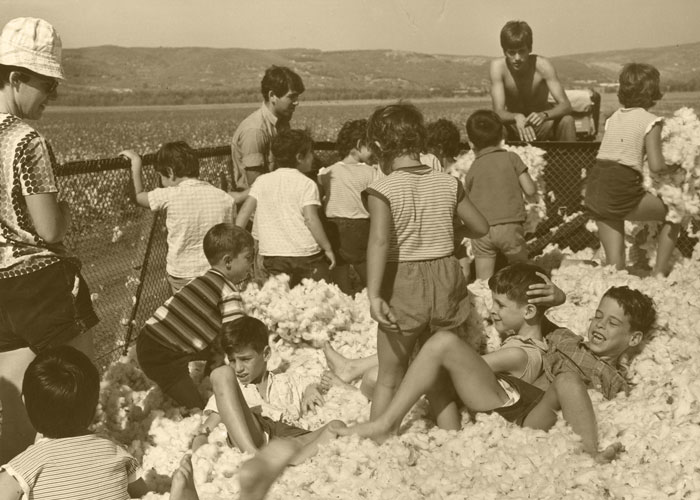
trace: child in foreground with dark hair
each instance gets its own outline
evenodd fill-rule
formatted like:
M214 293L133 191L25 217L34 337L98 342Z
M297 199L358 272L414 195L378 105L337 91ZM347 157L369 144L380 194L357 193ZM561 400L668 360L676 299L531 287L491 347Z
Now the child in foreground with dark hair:
M236 219L236 224L243 229L254 212L253 235L259 241L259 254L263 256L263 265L268 274L275 275L284 273L290 276L290 288L295 286L305 278L330 281L330 270L335 267L336 258L322 224L319 214L321 203L317 184L305 175L311 171L313 164L313 141L307 133L301 130L287 130L279 133L272 141L271 149L275 159L276 170L258 177Z
M647 64L630 63L624 66L620 75L618 97L623 107L617 110L606 122L605 131L594 166L588 173L586 179L585 205L596 220L599 238L603 246L607 263L619 269L625 269L624 221L662 221L662 226L659 232L657 258L652 274L666 276L670 271L670 261L680 230L680 225L665 220L667 209L661 198L646 191L643 185L643 165L645 157L651 172L658 174L673 174L679 170L679 166L667 166L662 153L661 134L663 119L647 111L663 96L660 90L660 75L656 68Z
M464 179L465 189L475 205L489 222L489 233L481 238L472 239L472 246L475 259L476 279L487 279L493 275L498 251L504 254L509 263L528 260L528 252L525 242L523 224L526 219L526 214L522 193L532 197L536 192L536 187L525 165L517 154L502 149L504 127L498 115L490 110L478 110L471 114L467 120L466 127L469 142L475 154L475 159Z
M208 433L221 422L225 424L230 442L243 452L253 453L275 438L292 438L303 445L291 463L297 464L315 453L319 443L329 440L333 435L329 430L329 425L335 428L346 425L339 421L334 421L314 431L309 431L289 424L285 421L299 418L302 413L322 404L323 400L316 383L310 383L287 373L273 373L267 370L267 362L270 356L269 333L264 323L254 317L246 316L222 327L221 343L229 363L212 370L211 378L214 393L205 409L205 414L209 413L192 445L194 450L205 443Z
M203 275L194 279L166 301L146 322L137 340L136 349L138 361L144 373L179 404L191 408L203 408L205 402L189 374L188 365L190 361L205 360L210 364L216 364L222 356L214 343L219 335L222 325L245 315L241 294L252 267L254 242L248 232L231 224L220 223L211 228L204 237L203 249L211 268Z
M0 468L0 498L18 500L23 497L28 499L69 498L73 500L92 500L98 498L122 499L142 497L147 491L139 463L123 449L112 441L92 434L89 430L95 415L99 397L100 383L98 371L89 358L76 349L66 345L41 351L29 365L24 376L22 391L27 412L32 424L42 436L34 444Z
M441 118L437 120L426 124L426 149L427 153L434 156L439 162L439 167L432 167L440 171L449 172L461 150L460 135L459 128L451 121L445 118Z
M207 230L214 225L222 222L233 223L235 219L237 201L242 201L246 193L235 193L229 194L205 181L199 179L199 160L195 150L182 141L163 144L156 154L154 166L163 187L148 191L144 189L141 157L132 150L121 151L120 155L130 159L137 204L153 211L166 210L166 221L168 250L166 260L166 269L169 283L173 294L194 278L203 274L210 268L202 248L202 241Z
M462 340L448 332L439 332L429 339L409 368L405 378L385 413L372 422L338 430L339 435L356 433L366 437L383 439L403 418L420 396L430 390L440 378L444 369L447 373L458 397L470 411L481 412L495 411L509 421L526 427L548 430L556 423L558 409L562 410L565 419L582 439L583 450L600 463L612 461L624 448L618 441L601 451L599 447L595 414L588 392L593 386L601 391L606 399L612 399L620 391L629 392L629 386L619 362L621 356L639 345L656 320L653 301L641 292L624 287L612 287L603 295L589 326L587 340L566 329L559 328L547 335L548 351L544 358L544 369L550 384L546 392L532 385L511 377L505 379L510 390L503 384L504 376L495 374L484 360Z
M319 187L326 218L326 231L337 259L337 263L332 275L334 281L345 294L353 293L348 267L352 266L359 276L362 287L366 286L366 252L369 233L369 213L363 203L361 193L382 174L369 163L373 155L366 142L367 119L347 121L342 127L337 136L336 145L341 160L320 170L318 176Z
M470 310L465 279L454 253L454 219L459 216L474 238L488 232L488 223L465 194L459 181L450 175L435 171L420 162L420 153L424 150L426 133L422 113L410 103L397 103L377 108L368 121L367 137L386 176L375 182L366 190L370 217L370 231L367 255L367 287L371 315L378 323L377 343L378 377L372 400L371 419L381 415L401 382L416 342L439 329L456 330L463 329ZM430 400L439 423L443 414L442 402Z

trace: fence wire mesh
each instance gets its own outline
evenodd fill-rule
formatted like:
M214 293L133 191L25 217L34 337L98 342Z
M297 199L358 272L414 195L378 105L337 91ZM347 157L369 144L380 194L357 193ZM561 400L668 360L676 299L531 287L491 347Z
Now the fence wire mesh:
M167 246L164 214L137 207L133 201L133 190L128 162L122 158L67 163L57 168L57 174L61 196L71 205L73 217L68 243L77 253L83 263L83 273L93 293L94 306L101 321L94 329L98 363L102 369L116 360L135 339L142 325L170 294L165 269ZM583 173L594 164L599 142L533 143L546 151L547 166L544 173L547 189L551 194L546 201L548 218L540 224L529 242L530 253L534 256L551 243L574 250L599 246L598 238L584 228L588 220L582 208ZM201 178L225 190L233 189L232 165L229 146L198 150ZM329 165L337 160L334 142L316 142L316 168ZM144 155L145 189L150 190L156 187L158 177L153 168L153 155ZM683 236L678 244L682 252L689 256L695 241Z

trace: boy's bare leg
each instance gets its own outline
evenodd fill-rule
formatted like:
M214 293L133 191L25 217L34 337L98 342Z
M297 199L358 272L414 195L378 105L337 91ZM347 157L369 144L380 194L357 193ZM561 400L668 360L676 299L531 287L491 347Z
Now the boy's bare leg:
M199 500L193 477L193 470L190 454L186 454L181 460L179 468L173 473L170 494L170 500Z
M480 257L475 257L475 269L476 279L484 280L490 278L494 274L496 261L496 257Z
M361 392L367 399L371 401L373 396L374 390L376 386L378 375L378 366L375 365L374 367L364 372L361 383L360 388Z
M28 347L6 352L0 352L0 403L2 407L2 429L0 429L0 463L5 464L33 443L36 433L29 419L21 396L24 374L28 366L36 356Z
M240 500L262 500L265 496L276 479L283 471L302 447L301 443L293 439L278 439L272 441L252 458L242 464L239 472L240 492Z
M326 443L331 440L336 438L340 429L346 428L346 424L338 420L333 420L327 424L307 434L298 437L293 439L299 442L301 446L298 451L290 462L291 465L299 465L316 454L318 450L318 446Z
M361 377L369 370L376 367L378 363L377 354L363 358L351 359L345 357L338 352L331 346L330 342L326 342L323 346L323 352L330 370L336 374L344 382L351 382L356 379Z
M671 270L669 264L679 236L680 230L680 225L666 222L661 229L658 238L657 257L655 265L652 271L652 276L667 276Z
M441 370L438 381L426 394L434 417L437 425L440 429L451 430L459 430L461 427L461 416L455 391L448 374L445 370Z
M507 401L507 395L498 382L495 375L479 354L452 332L441 331L435 333L425 344L409 367L405 376L394 397L387 406L386 410L373 421L338 430L338 435L358 434L380 441L386 438L391 430L399 425L406 414L422 395L430 391L439 379L442 369L446 370L453 384L457 395L467 408L474 411L488 411L499 407Z
M213 370L210 377L220 416L227 430L229 436L238 449L244 452L253 453L263 446L265 441L264 433L258 421L253 416L244 398L233 370L228 366L223 366Z
M524 426L546 430L552 427L556 419L556 414L552 417L547 417L547 413L554 413L556 407L560 406L565 420L569 423L575 433L581 437L584 451L592 456L597 462L606 463L616 458L625 449L618 441L601 452L598 448L598 432L595 414L586 385L578 374L567 372L558 374L542 400L524 420Z

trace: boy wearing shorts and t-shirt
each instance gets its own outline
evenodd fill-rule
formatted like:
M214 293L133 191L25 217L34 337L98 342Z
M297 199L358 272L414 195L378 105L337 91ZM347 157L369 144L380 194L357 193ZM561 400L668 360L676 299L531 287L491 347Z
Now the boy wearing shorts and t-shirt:
M109 440L92 434L88 429L94 419L99 397L100 383L98 371L86 355L74 348L65 345L41 351L26 369L22 389L26 410L33 425L42 436L31 446L0 468L0 496L5 500L64 498L74 500L89 500L104 498L124 500L143 496L147 490L138 461L118 445Z
M497 114L489 110L478 110L469 117L466 124L468 139L476 157L465 177L465 189L474 204L488 221L490 228L488 234L472 241L477 279L487 279L494 273L497 251L503 253L510 263L527 260L528 254L525 242L523 226L526 216L522 193L532 197L536 192L536 186L528 173L527 168L518 155L500 148L503 138L503 126Z
M235 218L236 199L224 191L199 178L199 160L195 151L183 141L165 143L156 154L154 166L164 187L148 191L144 191L141 158L135 152L127 150L120 153L131 161L136 200L137 204L153 211L166 210L166 220L168 250L166 260L166 270L172 293L179 291L183 286L196 277L205 273L210 267L202 249L202 241L207 230L218 223L233 223ZM244 198L246 193L234 193L238 199Z
M379 171L369 164L372 154L365 141L367 124L367 119L347 121L337 135L336 146L342 160L320 170L318 176L319 189L326 217L326 231L336 256L337 264L332 273L332 278L344 293L351 294L353 291L349 276L349 267L352 266L359 276L362 287L366 285L366 252L369 233L369 214L363 203L361 194L369 185L380 177Z
M304 412L324 403L316 383L309 383L288 373L273 373L267 370L267 362L271 353L269 345L269 332L263 322L251 316L245 316L222 326L221 344L229 364L215 368L210 375L214 393L204 411L209 413L192 445L193 450L206 443L206 435L222 421L227 429L229 442L243 452L253 453L275 438L293 438L299 441L305 450L291 462L297 463L314 453L319 442L327 440L334 435L327 428L345 426L341 421L334 421L314 431L309 431L289 424L288 420L297 420Z
M144 373L179 404L191 408L204 408L204 401L189 373L188 366L190 361L201 360L214 363L220 353L214 344L220 332L222 324L231 321L245 314L241 294L252 266L254 242L249 233L231 224L220 223L214 226L205 235L203 245L204 252L211 266L210 270L190 282L158 308L142 329L137 341L136 349L138 361Z

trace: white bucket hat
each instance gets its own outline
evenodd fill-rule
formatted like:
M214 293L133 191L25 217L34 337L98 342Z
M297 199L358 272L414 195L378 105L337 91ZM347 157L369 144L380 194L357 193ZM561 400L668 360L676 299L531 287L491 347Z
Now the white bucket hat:
M25 17L11 20L5 26L0 34L0 64L25 68L42 75L61 79L65 78L61 63L61 55L62 45L60 37L52 25L42 19Z

